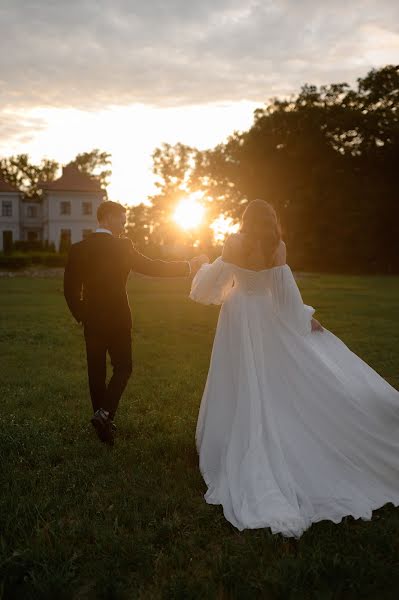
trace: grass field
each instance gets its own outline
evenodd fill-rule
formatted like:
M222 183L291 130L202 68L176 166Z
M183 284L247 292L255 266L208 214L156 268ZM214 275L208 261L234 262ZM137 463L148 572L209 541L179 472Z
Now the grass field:
M131 279L128 285L134 320L134 372L117 413L118 436L113 450L99 443L89 422L91 406L87 389L84 342L81 328L72 321L62 295L62 279L0 278L0 374L1 378L0 419L0 598L93 599L171 598L259 599L379 599L399 597L399 510L389 504L375 512L371 523L347 518L339 525L326 521L313 525L298 542L263 530L238 532L225 521L220 507L207 505L203 499L205 488L199 472L194 437L197 414L208 365L218 309L195 304L187 299L189 282ZM322 276L312 275L299 281L305 302L315 306L320 320L399 390L399 278Z

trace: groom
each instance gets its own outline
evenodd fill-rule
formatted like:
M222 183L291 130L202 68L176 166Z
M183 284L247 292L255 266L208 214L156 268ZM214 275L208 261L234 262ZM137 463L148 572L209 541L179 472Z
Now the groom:
M194 274L207 259L204 255L185 261L171 261L153 260L138 252L129 238L119 237L125 233L126 209L121 204L111 201L105 201L100 204L97 211L97 218L99 225L95 232L81 242L72 244L69 252L64 274L64 295L69 308L75 320L83 325L86 348L89 388L94 414L91 420L101 441L113 445L116 427L113 421L120 398L126 386L132 371L131 332L132 324L130 308L126 290L126 283L130 271L156 277L187 277ZM108 351L111 360L113 371L110 381L106 386L106 355Z

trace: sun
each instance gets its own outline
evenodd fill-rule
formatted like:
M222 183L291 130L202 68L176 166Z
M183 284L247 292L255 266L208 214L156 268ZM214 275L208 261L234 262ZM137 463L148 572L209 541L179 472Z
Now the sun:
M194 193L180 201L173 214L174 221L182 228L186 230L195 228L202 224L205 210L204 206L198 201L198 194Z

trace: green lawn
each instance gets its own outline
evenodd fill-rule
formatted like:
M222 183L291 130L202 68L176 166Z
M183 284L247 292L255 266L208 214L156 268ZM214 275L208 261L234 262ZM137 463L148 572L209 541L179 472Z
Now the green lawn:
M1 375L0 420L0 598L96 599L169 598L237 598L296 599L397 598L399 594L399 510L389 504L375 512L372 523L348 518L338 525L325 521L312 526L297 542L263 530L238 532L225 521L220 507L207 505L203 499L205 488L198 469L194 433L219 308L196 305L187 299L189 282L132 279L128 282L134 321L134 374L122 399L116 419L118 434L114 449L99 443L89 422L91 406L87 388L83 332L68 313L62 293L62 279L0 278L0 371ZM399 277L348 277L311 275L299 281L305 302L317 307L316 317L399 389Z

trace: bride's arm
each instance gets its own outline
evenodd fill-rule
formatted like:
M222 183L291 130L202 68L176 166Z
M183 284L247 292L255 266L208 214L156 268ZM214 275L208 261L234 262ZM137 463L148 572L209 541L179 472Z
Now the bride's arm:
M203 304L214 304L219 305L223 303L233 285L233 277L231 267L228 263L224 262L220 255L213 263L203 264L196 274L192 282L189 298Z
M290 268L286 261L287 257L287 251L285 243L281 240L274 256L273 267L284 267L284 270L280 270L272 271L274 285L273 286L274 290L273 294L276 308L284 314L288 322L295 323L297 328L304 333L307 331L323 331L321 324L312 316L315 311L313 307L304 304L301 295Z

